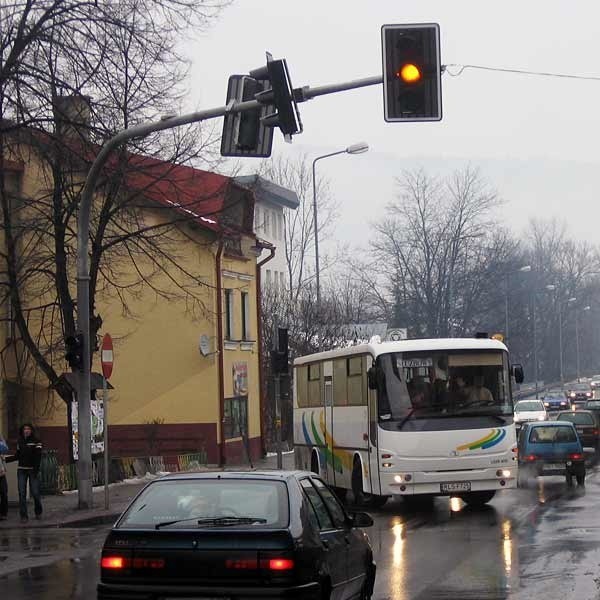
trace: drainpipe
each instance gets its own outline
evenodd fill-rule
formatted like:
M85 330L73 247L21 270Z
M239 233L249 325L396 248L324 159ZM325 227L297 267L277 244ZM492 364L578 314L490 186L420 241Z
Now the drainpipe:
M274 246L269 246L270 255L256 264L257 307L256 311L257 315L257 338L259 357L259 398L260 424L259 428L261 443L261 450L263 457L266 453L265 443L263 431L264 397L263 399L264 381L261 361L262 355L262 300L261 267L274 258L276 249Z
M221 261L224 244L222 236L219 243L215 259L216 277L217 344L218 364L219 386L219 408L217 434L217 440L220 440L219 446L219 464L221 467L225 465L225 442L223 432L224 408L225 397L224 384L224 351L223 328L223 312L222 289Z

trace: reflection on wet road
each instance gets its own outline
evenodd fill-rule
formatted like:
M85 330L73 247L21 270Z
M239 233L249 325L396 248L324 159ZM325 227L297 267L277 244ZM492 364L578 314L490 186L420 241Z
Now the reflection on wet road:
M597 599L599 595L597 583L600 560L600 519L596 516L600 485L593 475L588 480L586 488L567 489L562 478L549 478L532 481L527 488L502 492L483 510L473 510L457 498L439 498L424 504L419 510L409 510L400 500L390 502L382 509L372 512L375 524L369 531L378 567L378 573L373 600L542 600ZM58 600L94 598L98 574L99 553L107 527L87 530L16 529L0 531L0 597L13 599Z

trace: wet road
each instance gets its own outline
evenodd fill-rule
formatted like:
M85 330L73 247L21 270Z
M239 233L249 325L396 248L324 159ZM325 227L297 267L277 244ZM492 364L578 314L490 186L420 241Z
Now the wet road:
M390 502L382 509L373 512L375 526L368 531L376 554L378 572L374 600L503 600L600 599L600 520L597 508L600 502L600 477L595 473L590 476L586 488L567 489L561 478L546 478L531 482L528 488L503 492L484 510L471 510L456 499L437 499L422 510L408 510L401 501ZM46 600L94 599L99 551L107 527L94 529L66 530L41 530L13 529L0 532L0 588L2 598Z

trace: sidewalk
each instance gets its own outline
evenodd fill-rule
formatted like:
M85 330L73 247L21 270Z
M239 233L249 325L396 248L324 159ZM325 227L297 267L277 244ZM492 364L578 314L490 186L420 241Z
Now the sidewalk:
M28 509L30 518L27 524L21 525L17 506L9 506L8 521L0 521L0 530L25 527L30 528L75 527L82 527L113 523L137 493L155 477L147 473L147 476L109 485L109 510L104 509L104 487L93 487L93 508L88 510L78 510L78 496L76 492L66 492L61 494L42 497L44 512L42 520L38 521L33 518L33 506L30 500ZM225 470L230 471L240 470L245 471L251 470L276 469L277 463L276 456L269 456L254 462L254 469L250 469L249 464L235 465L227 465ZM285 469L294 469L294 456L292 451L283 455L283 465ZM216 467L207 467L201 470L220 470Z

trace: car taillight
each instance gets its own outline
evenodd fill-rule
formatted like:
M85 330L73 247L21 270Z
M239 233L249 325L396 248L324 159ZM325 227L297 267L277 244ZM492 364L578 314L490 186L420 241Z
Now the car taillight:
M537 455L531 454L524 457L524 460L530 462L536 461L538 459Z
M596 435L596 436L600 434L600 430L598 429L594 429L592 433L594 434L592 435Z
M573 453L569 454L569 459L574 460L582 460L584 457L584 455L580 453Z
M273 558L268 560L268 569L272 571L285 571L290 570L294 568L294 563L293 559L281 558Z
M119 570L127 568L130 566L130 559L123 556L113 556L110 555L101 557L101 568L106 569L115 570Z

